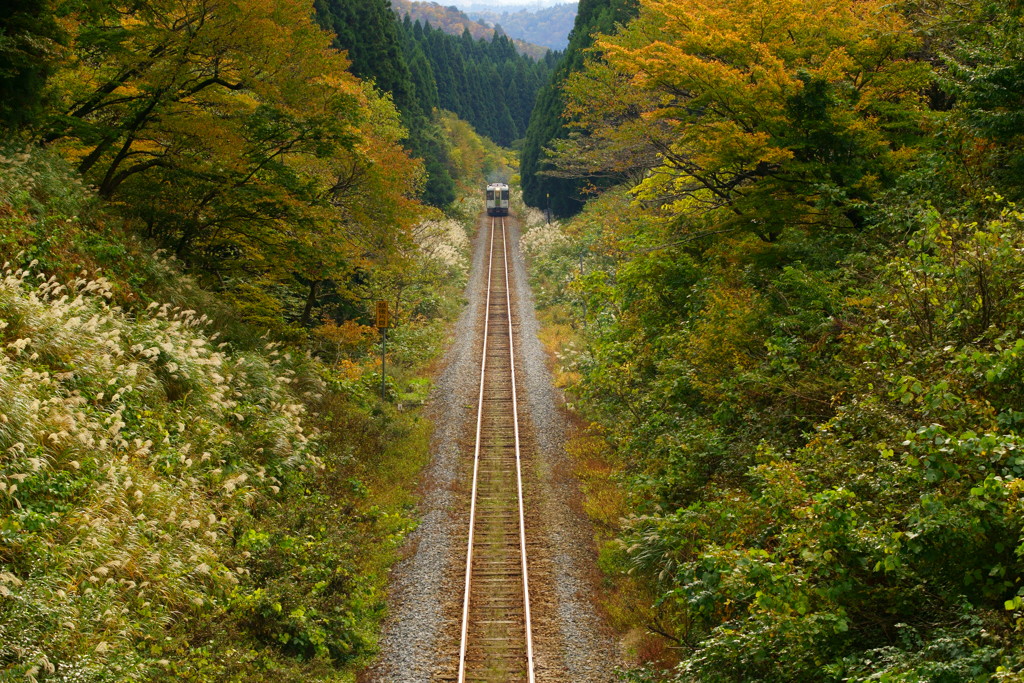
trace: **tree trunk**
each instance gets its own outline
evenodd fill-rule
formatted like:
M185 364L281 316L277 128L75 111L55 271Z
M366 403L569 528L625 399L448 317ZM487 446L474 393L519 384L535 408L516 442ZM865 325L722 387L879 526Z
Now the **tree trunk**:
M309 291L304 309L300 319L300 324L304 327L308 327L313 309L317 302L317 290L321 280L314 279L310 281Z

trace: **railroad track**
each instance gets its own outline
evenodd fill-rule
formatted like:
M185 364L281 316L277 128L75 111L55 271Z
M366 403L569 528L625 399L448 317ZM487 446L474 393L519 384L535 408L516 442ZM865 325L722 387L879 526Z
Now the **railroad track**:
M522 454L516 386L514 339L509 286L509 260L504 217L490 220L487 292L475 445L458 674L457 683L535 681L523 491Z

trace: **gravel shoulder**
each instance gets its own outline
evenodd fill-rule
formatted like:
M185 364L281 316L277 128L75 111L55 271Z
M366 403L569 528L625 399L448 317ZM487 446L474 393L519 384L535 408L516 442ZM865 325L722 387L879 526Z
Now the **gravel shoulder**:
M436 428L432 439L432 461L423 476L419 526L409 537L402 558L393 569L389 590L390 618L386 621L378 661L360 680L394 683L416 683L447 680L452 670L451 653L458 651L457 634L461 603L466 531L463 527L468 502L465 481L471 458L475 405L478 390L486 259L486 216L481 216L473 246L472 270L466 292L467 305L459 319L427 410ZM585 517L578 512L579 491L564 449L566 426L560 393L552 386L546 354L537 336L539 329L519 242L518 221L509 219L513 266L511 290L519 324L517 367L520 401L528 410L537 446L530 477L537 485L535 527L528 530L544 548L545 580L531 587L531 595L541 591L545 601L552 605L545 666L537 680L605 683L613 679L611 667L618 659L616 642L604 625L592 600L597 591L593 534Z
M565 449L567 430L562 393L554 387L548 364L548 356L539 339L540 328L523 256L520 250L520 224L514 219L510 223L513 240L513 278L512 289L519 320L518 352L523 372L520 389L530 413L539 456L534 467L540 488L545 540L551 554L554 571L554 587L557 603L562 665L573 682L604 682L613 680L612 667L620 660L616 641L595 607L594 599L599 589L593 528L580 509L581 492Z

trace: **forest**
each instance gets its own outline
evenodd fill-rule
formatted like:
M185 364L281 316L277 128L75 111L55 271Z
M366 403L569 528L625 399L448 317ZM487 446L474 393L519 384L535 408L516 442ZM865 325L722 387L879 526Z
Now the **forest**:
M423 199L434 206L445 207L455 199L449 159L435 109L450 110L474 126L477 131L504 146L524 136L537 91L546 83L558 55L549 54L538 60L519 54L511 41L503 35L474 38L466 27L457 37L406 16L404 21L397 20L388 0L315 0L316 16L322 26L333 33L335 47L345 50L352 61L351 71L360 78L373 81L379 89L391 95L409 135L406 145L414 155L424 160L426 177Z
M600 538L608 611L631 645L634 664L621 672L629 681L1019 681L1024 675L1024 394L1024 291L1024 215L1020 206L1024 163L1024 16L1018 2L937 2L691 0L583 0L567 57L538 101L522 157L525 198L566 220L535 226L524 238L551 347L581 426L570 444Z
M409 63L422 64L420 54L425 55L429 73L424 74L423 80L435 84L429 96L441 109L453 112L474 126L477 131L500 145L508 147L525 136L538 92L548 81L560 55L549 51L541 60L519 55L513 42L503 34L496 34L492 40L474 40L467 29L457 37L418 21L412 22L407 14L402 25L413 56Z
M481 209L477 190L489 175L509 176L515 160L456 116L438 108L426 59L415 50L386 2L266 0L88 2L23 0L0 9L0 681L214 681L351 680L376 653L389 569L414 522L415 482L428 457L429 423L423 417L432 364L440 353L468 271L468 226ZM387 377L381 375L380 335L371 318L375 301L389 303Z
M13 0L0 13L0 681L350 681L373 660L387 607L387 575L416 519L417 481L429 457L430 424L421 410L468 276L470 232L486 178L521 178L522 198L555 218L526 220L523 241L558 385L566 391L574 427L567 446L599 544L600 600L625 656L613 675L631 683L782 681L1024 681L1024 105L1024 8L1012 0L581 0L566 54L530 59L502 34L487 41L396 16L388 0ZM378 300L392 308L385 378L370 312Z

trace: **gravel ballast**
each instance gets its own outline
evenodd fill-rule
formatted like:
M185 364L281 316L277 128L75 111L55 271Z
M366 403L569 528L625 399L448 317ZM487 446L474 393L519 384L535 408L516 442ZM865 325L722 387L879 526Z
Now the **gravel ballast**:
M407 540L404 556L393 571L389 589L390 616L385 625L378 662L362 680L396 683L416 683L449 679L454 670L461 608L468 501L466 478L471 466L486 278L487 216L481 216L473 246L472 270L467 287L467 305L460 318L430 401L429 415L435 426L432 442L432 460L423 477L419 525ZM538 671L538 681L604 682L613 680L612 668L618 660L616 644L591 601L596 589L595 553L592 530L575 504L580 494L564 449L566 429L560 394L552 385L545 352L537 336L539 328L521 252L517 220L506 219L511 249L513 310L518 314L517 364L519 398L531 420L537 453L529 465L540 524L527 530L544 548L546 570L541 584L531 583L531 595L542 593L546 602L553 603L553 624L538 645L548 650L537 656L550 664Z

